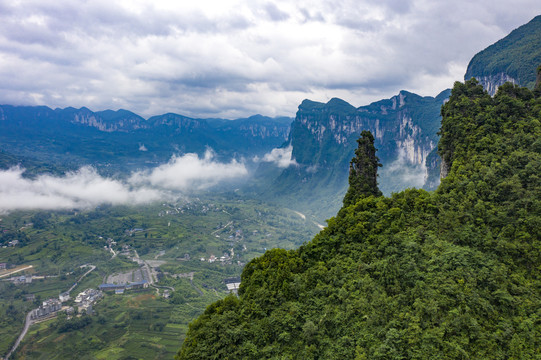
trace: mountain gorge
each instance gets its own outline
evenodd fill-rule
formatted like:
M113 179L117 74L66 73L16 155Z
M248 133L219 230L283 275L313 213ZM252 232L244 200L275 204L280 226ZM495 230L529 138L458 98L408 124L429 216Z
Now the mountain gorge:
M540 15L471 59L466 81L433 97L402 91L392 97L358 107L335 97L326 102L302 101L294 118L257 115L240 119L196 118L170 113L145 118L128 110L93 111L87 108L0 105L0 169L7 169L0 183L0 265L15 275L0 285L0 357L9 352L31 310L68 289L74 289L69 305L75 305L75 293L123 277L134 281L148 271L149 288L107 294L85 315L69 317L63 314L32 326L12 358L97 359L168 358L187 359L378 359L539 359L541 344L541 73ZM241 167L238 177L220 177ZM81 277L90 263L96 270ZM161 196L144 198L157 189ZM7 200L17 204L12 211Z

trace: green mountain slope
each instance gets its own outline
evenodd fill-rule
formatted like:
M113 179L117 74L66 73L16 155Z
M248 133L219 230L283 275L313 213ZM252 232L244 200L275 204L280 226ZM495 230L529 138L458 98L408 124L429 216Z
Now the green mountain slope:
M541 62L541 15L536 17L528 23L512 31L509 35L475 55L470 62L465 75L465 79L477 78L480 82L491 94L495 93L497 87L508 81L533 89L536 79L536 74L535 69Z
M213 304L192 324L177 359L533 359L538 358L541 347L541 160L541 97L529 90L506 84L492 99L475 80L455 84L449 101L444 105L439 153L449 166L449 173L436 191L406 190L389 197L361 196L355 204L342 208L323 231L310 242L293 251L274 249L247 264L244 270L238 298L232 295Z

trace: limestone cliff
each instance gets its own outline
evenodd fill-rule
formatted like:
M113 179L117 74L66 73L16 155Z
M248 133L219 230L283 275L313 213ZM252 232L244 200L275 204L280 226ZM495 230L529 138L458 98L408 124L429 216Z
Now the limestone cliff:
M347 185L349 162L357 145L357 140L363 130L371 131L382 165L379 180L379 188L386 194L409 187L423 187L427 178L426 158L435 149L438 139L441 106L448 97L449 91L445 91L436 97L423 97L406 91L402 91L396 96L357 108L340 99L334 98L326 103L304 100L299 106L288 141L283 147L291 146L292 165L285 169L281 169L275 174L273 183L265 191L270 194L288 199L297 198L314 205L319 198L333 199L333 204L328 203L327 214L331 214L341 205L339 201L344 195ZM308 204L298 204L300 208L309 208ZM269 171L262 172L268 179Z

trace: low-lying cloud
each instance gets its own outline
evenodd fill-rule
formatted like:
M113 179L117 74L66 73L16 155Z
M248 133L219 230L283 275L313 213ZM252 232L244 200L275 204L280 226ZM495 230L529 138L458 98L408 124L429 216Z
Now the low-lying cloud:
M293 149L291 143L288 147L284 148L277 148L273 149L270 153L265 154L261 161L266 162L270 162L281 168L286 168L292 165L297 165L295 159L293 159L292 154Z
M423 187L426 181L427 175L427 169L425 164L412 164L406 160L403 152L400 152L399 157L392 162L383 166L380 172L380 178L393 179L392 183L400 185L395 189L390 189L393 191L412 187L419 188Z
M0 213L18 210L41 209L45 210L93 208L101 204L123 205L135 205L149 203L173 196L175 192L202 189L215 185L222 181L240 178L247 175L247 171L243 163L233 160L228 163L222 163L215 161L211 151L207 151L204 157L200 158L196 153L172 158L169 163L160 166L151 170L133 173L127 181L110 178L101 176L93 167L83 167L77 171L68 173L64 176L40 175L33 179L23 177L24 169L17 167L0 171Z
M96 170L90 167L84 167L77 171L69 173L62 177L47 175L41 175L34 179L23 178L24 168L13 168L0 172L0 212L6 212L12 210L37 209L53 210L54 209L87 208L93 207L103 203L107 203L115 205L124 204L138 204L157 200L162 196L159 191L148 188L132 188L121 181L103 177L98 174Z
M202 159L196 154L190 153L180 157L173 157L169 162L151 170L133 173L129 180L129 184L156 187L163 189L174 190L204 189L216 185L220 182L234 179L246 176L248 172L244 164L233 159L228 163L221 163L214 160L214 153L208 149Z

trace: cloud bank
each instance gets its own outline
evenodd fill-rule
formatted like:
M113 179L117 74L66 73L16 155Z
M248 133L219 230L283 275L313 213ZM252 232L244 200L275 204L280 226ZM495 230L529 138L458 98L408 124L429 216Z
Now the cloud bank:
M244 117L258 113L269 115L292 115L304 98L325 102L333 97L340 97L357 106L395 95L402 89L433 96L463 77L468 62L473 55L541 12L541 3L537 0L477 0L458 0L451 2L428 0L300 0L296 1L276 0L203 0L194 2L162 0L148 1L136 0L75 2L68 0L47 1L30 0L0 2L0 103L19 105L47 105L51 107L86 106L94 110L125 108L146 116L172 112L194 117Z
M389 191L397 191L401 189L413 187L418 188L422 188L426 182L427 176L427 168L425 164L411 164L406 158L404 150L400 148L398 158L390 163L384 164L380 171L380 179L384 178L387 179L392 179L392 183L396 188L396 189L392 187L384 190Z
M103 203L107 203L115 205L124 204L139 204L157 200L161 197L161 192L148 188L131 188L124 183L117 180L101 177L94 168L84 167L77 171L69 173L62 177L57 177L49 175L41 175L34 179L23 178L24 169L18 168L12 168L8 170L0 171L0 212L5 212L10 210L31 209L44 209L51 210L56 209L85 208L94 207Z
M297 165L295 159L293 159L292 154L293 148L290 143L287 148L277 148L273 149L270 153L265 154L261 161L266 162L270 162L281 168L286 168L292 165Z
M220 182L236 179L248 175L248 171L243 163L233 160L228 163L222 163L214 161L214 154L211 150L207 150L203 158L199 158L197 154L190 153L180 157L173 157L169 162L151 170L133 173L129 180L130 184L170 190L175 190L204 189L216 185Z
M248 174L244 164L234 161L227 163L214 162L212 152L208 151L202 159L195 154L187 154L183 156L172 158L170 162L151 170L132 174L128 181L119 180L103 177L94 169L90 167L85 167L61 177L46 175L41 175L34 179L23 178L24 169L16 168L0 171L0 214L15 210L40 209L46 210L69 209L83 209L95 207L101 204L123 205L121 204L133 205L144 204L169 198L179 191L188 191L196 189L204 189L217 184L222 181L240 178Z

